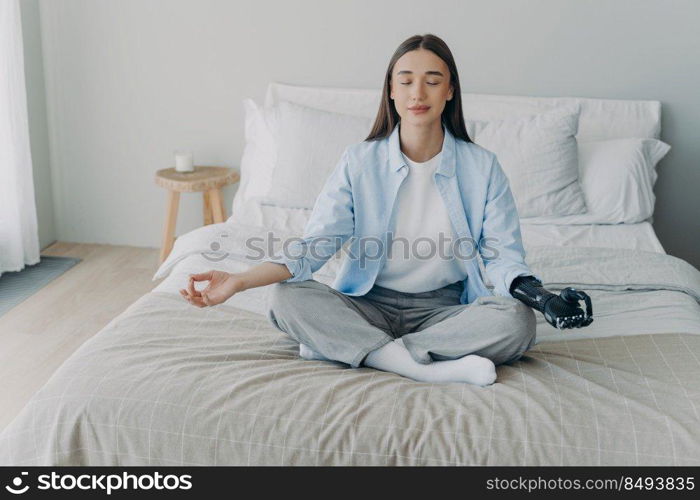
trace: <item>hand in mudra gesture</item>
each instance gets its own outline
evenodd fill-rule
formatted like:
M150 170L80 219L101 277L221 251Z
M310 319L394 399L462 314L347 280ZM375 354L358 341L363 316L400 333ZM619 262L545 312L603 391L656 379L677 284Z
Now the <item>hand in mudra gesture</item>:
M213 306L224 302L236 293L244 290L241 277L237 274L214 270L211 270L203 273L189 275L189 279L187 289L181 289L180 293L190 304L200 307ZM209 283L202 291L195 290L194 283L198 281L209 281Z

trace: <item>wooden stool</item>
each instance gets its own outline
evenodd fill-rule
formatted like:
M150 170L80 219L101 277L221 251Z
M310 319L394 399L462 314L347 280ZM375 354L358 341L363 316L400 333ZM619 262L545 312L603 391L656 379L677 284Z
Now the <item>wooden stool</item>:
M205 225L226 222L226 210L223 204L222 187L239 181L240 175L238 171L231 168L207 166L196 166L194 172L178 172L173 168L162 169L157 171L155 177L156 184L168 190L168 196L166 220L163 232L163 238L160 256L160 264L166 259L174 245L176 223L180 196L180 192L203 192L203 212Z

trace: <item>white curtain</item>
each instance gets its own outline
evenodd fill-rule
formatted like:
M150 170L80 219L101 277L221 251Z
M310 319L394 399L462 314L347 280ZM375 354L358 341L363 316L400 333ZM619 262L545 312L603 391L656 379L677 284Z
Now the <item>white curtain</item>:
M4 272L18 271L29 265L38 263L40 256L30 148L24 66L22 33L19 0L0 0L0 275Z

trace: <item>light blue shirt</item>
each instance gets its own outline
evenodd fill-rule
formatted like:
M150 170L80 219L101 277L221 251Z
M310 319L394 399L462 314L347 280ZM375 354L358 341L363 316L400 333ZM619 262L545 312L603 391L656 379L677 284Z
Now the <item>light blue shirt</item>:
M345 254L332 286L336 290L351 296L362 296L371 289L385 259L385 251L390 243L389 232L390 217L400 185L409 171L400 150L399 124L388 138L354 144L346 148L315 202L302 239L290 241L285 255L267 257L265 261L285 264L293 276L285 281L290 282L307 280L341 249ZM462 304L472 303L477 297L496 295L511 297L508 289L516 276L534 275L525 262L518 214L508 181L495 154L475 144L456 139L445 126L441 161L432 177L447 208L451 223L459 241L459 258L464 278L464 290L460 298ZM493 291L484 284L478 260L480 254L487 276L493 286Z

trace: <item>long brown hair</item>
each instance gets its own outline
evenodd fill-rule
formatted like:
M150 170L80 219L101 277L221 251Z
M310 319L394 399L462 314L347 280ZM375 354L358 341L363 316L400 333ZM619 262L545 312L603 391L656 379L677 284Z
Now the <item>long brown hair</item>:
M394 128L400 121L400 117L391 98L391 76L397 60L407 52L420 49L430 50L444 61L449 68L450 76L450 81L453 86L453 96L451 100L447 101L441 117L442 122L455 138L468 142L472 142L467 133L462 109L461 96L461 89L457 69L451 51L443 40L431 34L415 35L405 40L396 50L391 58L385 77L383 91L379 109L372 129L365 141L379 140L390 136Z

